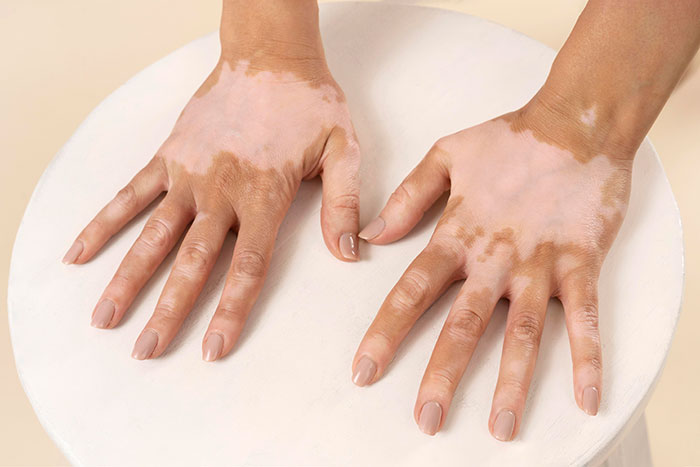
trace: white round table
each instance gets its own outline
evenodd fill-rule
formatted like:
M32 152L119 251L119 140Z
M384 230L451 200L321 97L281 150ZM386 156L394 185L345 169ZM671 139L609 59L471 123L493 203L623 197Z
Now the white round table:
M133 343L151 313L173 260L172 254L144 290L120 326L107 332L88 326L93 305L146 220L148 212L136 219L87 265L67 267L59 261L77 232L154 153L168 134L182 107L215 64L219 49L216 33L191 43L145 69L113 93L94 110L48 166L29 203L15 243L9 283L9 317L16 362L26 392L43 425L71 462L78 464L144 465L319 464L366 465L571 465L613 463L631 429L637 440L645 438L642 411L662 368L679 314L683 276L682 237L679 216L669 185L652 146L645 140L635 162L632 197L626 220L604 266L600 286L600 318L605 370L601 410L596 418L585 415L574 403L569 345L560 304L552 300L521 432L515 441L503 444L489 435L487 422L499 364L507 306L500 303L458 390L445 427L435 438L421 434L411 415L420 379L457 287L453 286L417 323L383 380L369 388L356 388L351 381L350 359L383 299L409 262L425 246L444 204L444 198L407 238L387 247L363 246L363 261L353 265L332 258L323 243L319 226L320 181L304 183L281 229L269 276L236 351L215 365L201 361L201 339L218 300L235 239L232 233L201 297L172 346L162 358L141 362L129 357ZM372 3L336 3L321 5L322 30L330 67L346 92L363 150L362 223L376 214L394 188L439 137L516 108L528 100L545 79L555 52L520 34L478 18L434 9ZM638 465L648 458L648 447L632 449Z

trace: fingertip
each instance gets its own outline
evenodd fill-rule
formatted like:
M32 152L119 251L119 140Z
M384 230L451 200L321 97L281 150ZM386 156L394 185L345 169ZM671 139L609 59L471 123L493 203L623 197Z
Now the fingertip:
M114 316L116 307L113 301L106 299L100 302L95 309L91 321L91 326L100 329L108 329L112 320Z
M62 264L68 265L75 264L84 250L84 245L82 241L78 239L79 240L75 240L62 259Z
M145 329L137 340L132 351L132 358L139 360L149 359L154 357L154 353L158 343L159 337L158 333L151 329Z
M342 234L339 238L338 245L340 253L345 260L354 262L359 260L359 242L356 234L354 233L347 232Z
M369 385L373 380L376 374L377 366L373 359L367 356L363 356L356 364L353 373L352 380L355 385L362 387Z
M223 336L218 333L211 333L203 340L202 353L202 357L204 361L211 362L215 361L221 358L224 342Z
M378 216L374 219L363 228L358 235L362 239L369 242L381 235L384 230L386 226L386 221L380 216Z
M441 405L438 402L430 400L423 404L418 419L418 425L420 430L424 433L433 436L437 433L440 427L443 410Z
M581 407L583 411L587 414L591 416L597 415L599 408L599 393L598 389L594 386L588 386L583 390L581 398Z
M515 429L516 419L515 413L511 410L507 409L501 409L498 413L494 421L493 426L492 434L498 441L512 441Z

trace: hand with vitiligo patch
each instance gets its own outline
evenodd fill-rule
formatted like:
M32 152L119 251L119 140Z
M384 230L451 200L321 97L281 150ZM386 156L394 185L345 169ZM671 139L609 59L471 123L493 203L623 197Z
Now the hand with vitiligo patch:
M355 261L360 257L357 243L360 153L345 98L326 66L318 30L317 5L309 2L303 21L295 18L297 11L279 3L277 12L263 6L260 13L229 0L224 5L221 34L222 52L218 64L181 113L171 133L148 164L97 215L80 234L63 261L80 264L89 261L113 235L164 191L168 192L156 208L99 299L92 315L92 325L99 328L117 327L137 295L187 229L173 266L152 316L135 343L132 356L137 359L156 358L164 352L195 303L217 259L229 229L237 230L235 247L221 299L203 339L203 359L213 361L230 352L263 285L278 230L302 180L321 176L324 184L321 217L323 237L330 252L342 261ZM266 30L265 40L257 34L249 28ZM270 40L277 33L279 41Z
M390 364L402 342L423 312L454 282L464 280L448 314L420 384L412 415L421 430L433 436L442 429L448 416L465 416L449 412L452 398L499 299L508 298L509 305L498 377L488 419L482 421L497 440L511 441L520 431L549 301L554 296L562 302L571 350L573 381L573 400L587 415L596 416L604 399L603 376L604 363L597 316L616 310L599 310L597 292L601 267L622 222L630 194L633 158L639 145L697 49L700 38L700 2L662 2L654 0L590 1L558 56L542 89L522 108L440 139L389 198L381 213L360 232L360 237L376 245L397 241L411 231L431 205L448 189L450 198L427 246L410 264L386 298L360 344L352 363L353 382L361 387L390 377Z

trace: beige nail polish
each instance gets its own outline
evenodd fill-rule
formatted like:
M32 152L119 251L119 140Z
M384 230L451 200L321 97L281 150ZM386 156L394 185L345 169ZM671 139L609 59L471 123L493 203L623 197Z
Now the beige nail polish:
M142 360L149 358L152 354L158 342L158 335L154 330L147 329L140 335L135 344L132 353L133 359Z
M111 300L105 299L98 305L93 315L91 323L92 326L98 328L107 328L113 317L115 310L115 304Z
M355 260L359 259L358 247L358 243L356 235L352 233L345 233L340 237L339 244L340 250L342 255L346 258L351 260Z
M216 333L211 333L206 339L204 343L203 350L203 359L208 362L212 362L219 358L221 354L223 346L223 339L221 335Z
M509 410L501 410L498 414L494 423L493 433L496 438L501 441L509 441L512 437L515 425L515 414Z
M385 227L385 220L381 217L377 217L368 224L362 230L359 234L359 237L366 240L370 240L376 237L381 234Z
M584 411L589 415L594 416L597 414L599 406L599 398L597 388L591 386L584 389L582 398Z
M366 385L370 383L374 377L376 370L376 364L369 357L363 356L356 365L352 380L354 384L361 387Z
M66 253L62 260L63 264L73 264L81 254L83 250L83 244L80 240L76 240Z
M421 431L431 436L436 434L441 421L442 411L441 405L434 401L429 401L424 404L419 415L419 427Z

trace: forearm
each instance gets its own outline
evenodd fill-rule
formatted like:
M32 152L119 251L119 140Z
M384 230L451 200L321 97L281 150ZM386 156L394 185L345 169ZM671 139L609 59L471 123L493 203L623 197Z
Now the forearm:
M700 0L590 0L554 62L546 83L524 110L530 113L528 121L540 126L558 143L593 153L620 152L611 156L619 157L632 156L653 123L700 44Z
M284 59L307 60L324 59L318 20L318 6L316 0L224 0L220 31L220 36L222 47L222 55L246 55L273 57Z

